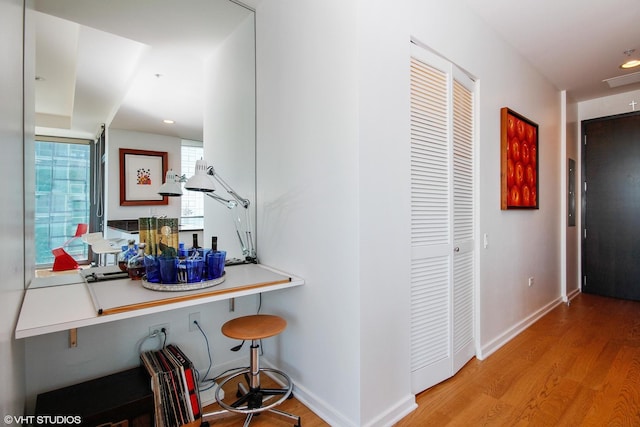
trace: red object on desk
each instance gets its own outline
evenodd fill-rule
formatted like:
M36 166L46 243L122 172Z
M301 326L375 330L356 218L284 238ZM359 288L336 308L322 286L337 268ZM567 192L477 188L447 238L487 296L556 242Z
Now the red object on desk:
M79 266L75 259L70 255L61 247L52 250L54 257L53 271L63 271L77 269L79 268Z

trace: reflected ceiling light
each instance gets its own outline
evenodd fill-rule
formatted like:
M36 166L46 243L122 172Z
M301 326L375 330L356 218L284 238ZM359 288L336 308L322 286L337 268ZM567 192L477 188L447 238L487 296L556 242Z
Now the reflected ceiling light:
M165 119L164 118L163 123L168 124L173 124L176 122L173 120L169 119Z

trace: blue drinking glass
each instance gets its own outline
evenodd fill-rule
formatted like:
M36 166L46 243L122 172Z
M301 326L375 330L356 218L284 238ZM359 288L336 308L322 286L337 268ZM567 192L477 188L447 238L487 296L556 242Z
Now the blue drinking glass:
M145 268L146 272L146 281L153 283L161 283L160 265L158 259L158 258L152 255L146 255L144 259Z
M212 251L208 253L207 264L208 276L209 280L211 280L220 278L224 273L224 269L226 256L226 251Z
M204 262L203 258L199 257L189 258L185 260L185 264L188 283L196 283L202 281L203 275Z
M178 283L178 257L162 257L158 257L160 268L160 273L161 279L163 284L173 284Z

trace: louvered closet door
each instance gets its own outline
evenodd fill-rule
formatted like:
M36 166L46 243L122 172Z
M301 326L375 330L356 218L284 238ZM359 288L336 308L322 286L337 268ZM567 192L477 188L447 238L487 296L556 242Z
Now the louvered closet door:
M473 327L473 250L474 221L473 176L473 86L469 78L454 71L450 63L412 45L411 78L411 219L412 268L411 275L411 363L413 392L417 393L453 375L474 354Z
M474 203L473 112L473 82L459 70L453 69L453 239L454 243L453 274L453 374L475 355L474 330L474 227Z

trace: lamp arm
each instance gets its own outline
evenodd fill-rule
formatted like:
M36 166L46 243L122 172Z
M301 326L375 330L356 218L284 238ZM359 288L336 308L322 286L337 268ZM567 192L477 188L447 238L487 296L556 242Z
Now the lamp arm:
M245 227L242 231L242 226L239 214L237 217L237 221L235 221L236 227L236 232L240 242L243 252L246 261L254 263L257 263L257 256L253 242L253 239L251 223L249 211L248 209L244 209L245 217Z
M237 204L239 203L234 200L232 200L226 199L214 193L203 193L206 195L219 202L228 208L232 209L239 205Z
M251 221L249 210L243 205L239 204L234 200L228 200L211 193L205 193L205 194L229 208L232 215L232 217L241 248L246 261L253 263L257 263L257 256L253 240ZM237 210L241 206L244 211L244 225L240 214Z
M248 199L242 197L228 184L217 174L212 166L207 167L207 174L213 177L236 201L246 209L248 209L250 203Z
M225 181L217 174L212 166L207 167L207 174L213 177L233 199L227 199L211 192L204 193L208 196L224 205L232 211L236 234L239 240L245 260L253 263L257 263L257 256L253 239L251 222L249 210L250 202L248 199L242 197ZM240 213L236 211L240 205L244 211L244 227Z

